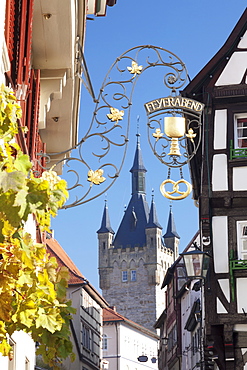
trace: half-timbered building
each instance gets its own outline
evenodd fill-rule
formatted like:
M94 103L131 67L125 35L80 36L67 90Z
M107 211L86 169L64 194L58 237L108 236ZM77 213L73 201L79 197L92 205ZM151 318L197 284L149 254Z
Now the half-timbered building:
M190 164L193 184L194 198L199 203L200 215L201 243L204 249L212 255L212 263L205 284L205 312L206 326L204 346L206 350L214 357L219 369L247 369L247 216L247 8L224 45L218 52L190 83L183 92L184 96L193 98L205 104L203 123L203 140L199 151Z

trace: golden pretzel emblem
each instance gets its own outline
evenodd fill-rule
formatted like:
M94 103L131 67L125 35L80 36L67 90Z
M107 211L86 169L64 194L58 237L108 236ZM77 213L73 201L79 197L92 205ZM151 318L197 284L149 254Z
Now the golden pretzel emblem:
M160 190L163 196L169 199L174 200L180 200L185 198L191 193L192 189L192 188L191 184L187 181L183 179L176 181L176 182L170 179L166 179L168 180L164 180L160 186ZM165 190L165 186L168 182L169 183L173 184L173 191L167 191ZM179 191L179 184L181 184L181 183L186 185L187 186L187 190L183 192L181 191ZM171 194L181 194L177 196L174 195L174 196Z

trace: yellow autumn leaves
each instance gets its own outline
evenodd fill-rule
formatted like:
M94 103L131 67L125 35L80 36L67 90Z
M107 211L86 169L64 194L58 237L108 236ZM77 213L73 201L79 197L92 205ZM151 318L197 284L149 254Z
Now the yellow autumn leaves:
M30 333L34 341L39 342L38 354L42 354L44 361L55 369L60 360L72 354L72 346L70 339L69 320L74 310L66 299L66 290L68 278L68 271L64 268L59 268L55 259L47 254L46 246L35 242L25 228L25 224L29 217L36 219L40 232L49 231L51 216L55 217L59 208L64 204L68 196L66 182L58 177L54 171L46 171L41 178L35 178L32 172L32 164L28 156L22 152L13 139L17 131L17 120L21 115L21 111L11 90L3 86L0 89L0 352L4 355L8 355L11 349L8 343L7 336L18 330L23 330Z

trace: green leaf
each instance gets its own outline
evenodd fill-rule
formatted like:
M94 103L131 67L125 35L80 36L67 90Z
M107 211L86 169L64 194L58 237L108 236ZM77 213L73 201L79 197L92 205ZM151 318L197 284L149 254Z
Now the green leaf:
M59 315L57 310L55 309L51 309L48 314L46 313L42 313L43 309L39 309L38 315L39 313L39 315L36 321L36 328L42 327L42 328L46 329L52 333L53 333L57 330L60 330L62 326L62 321L59 320Z
M32 167L32 163L31 163L28 155L24 154L19 154L21 155L18 155L15 161L14 166L17 170L22 172L27 175L29 171Z
M5 172L0 172L0 188L5 192L10 191L8 190L18 191L22 189L25 184L25 181L26 177L24 173L20 171L8 172L3 171Z

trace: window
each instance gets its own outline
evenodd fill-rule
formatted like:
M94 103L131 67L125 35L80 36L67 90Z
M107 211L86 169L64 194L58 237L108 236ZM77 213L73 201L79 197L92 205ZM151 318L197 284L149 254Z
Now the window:
M136 270L132 270L131 273L131 281L136 281Z
M93 351L93 332L89 328L84 325L82 325L82 343L83 347L87 349L89 351Z
M235 115L235 148L247 148L247 114L241 115L237 114L239 115Z
M128 272L126 271L122 271L122 282L127 282L128 280Z
M247 260L247 221L238 221L237 224L237 236L238 254L238 259L241 260Z
M168 351L172 350L172 349L177 343L177 329L176 325L174 325L170 332L168 334Z
M107 350L108 348L108 339L106 334L103 334L102 343L102 348L103 350Z

